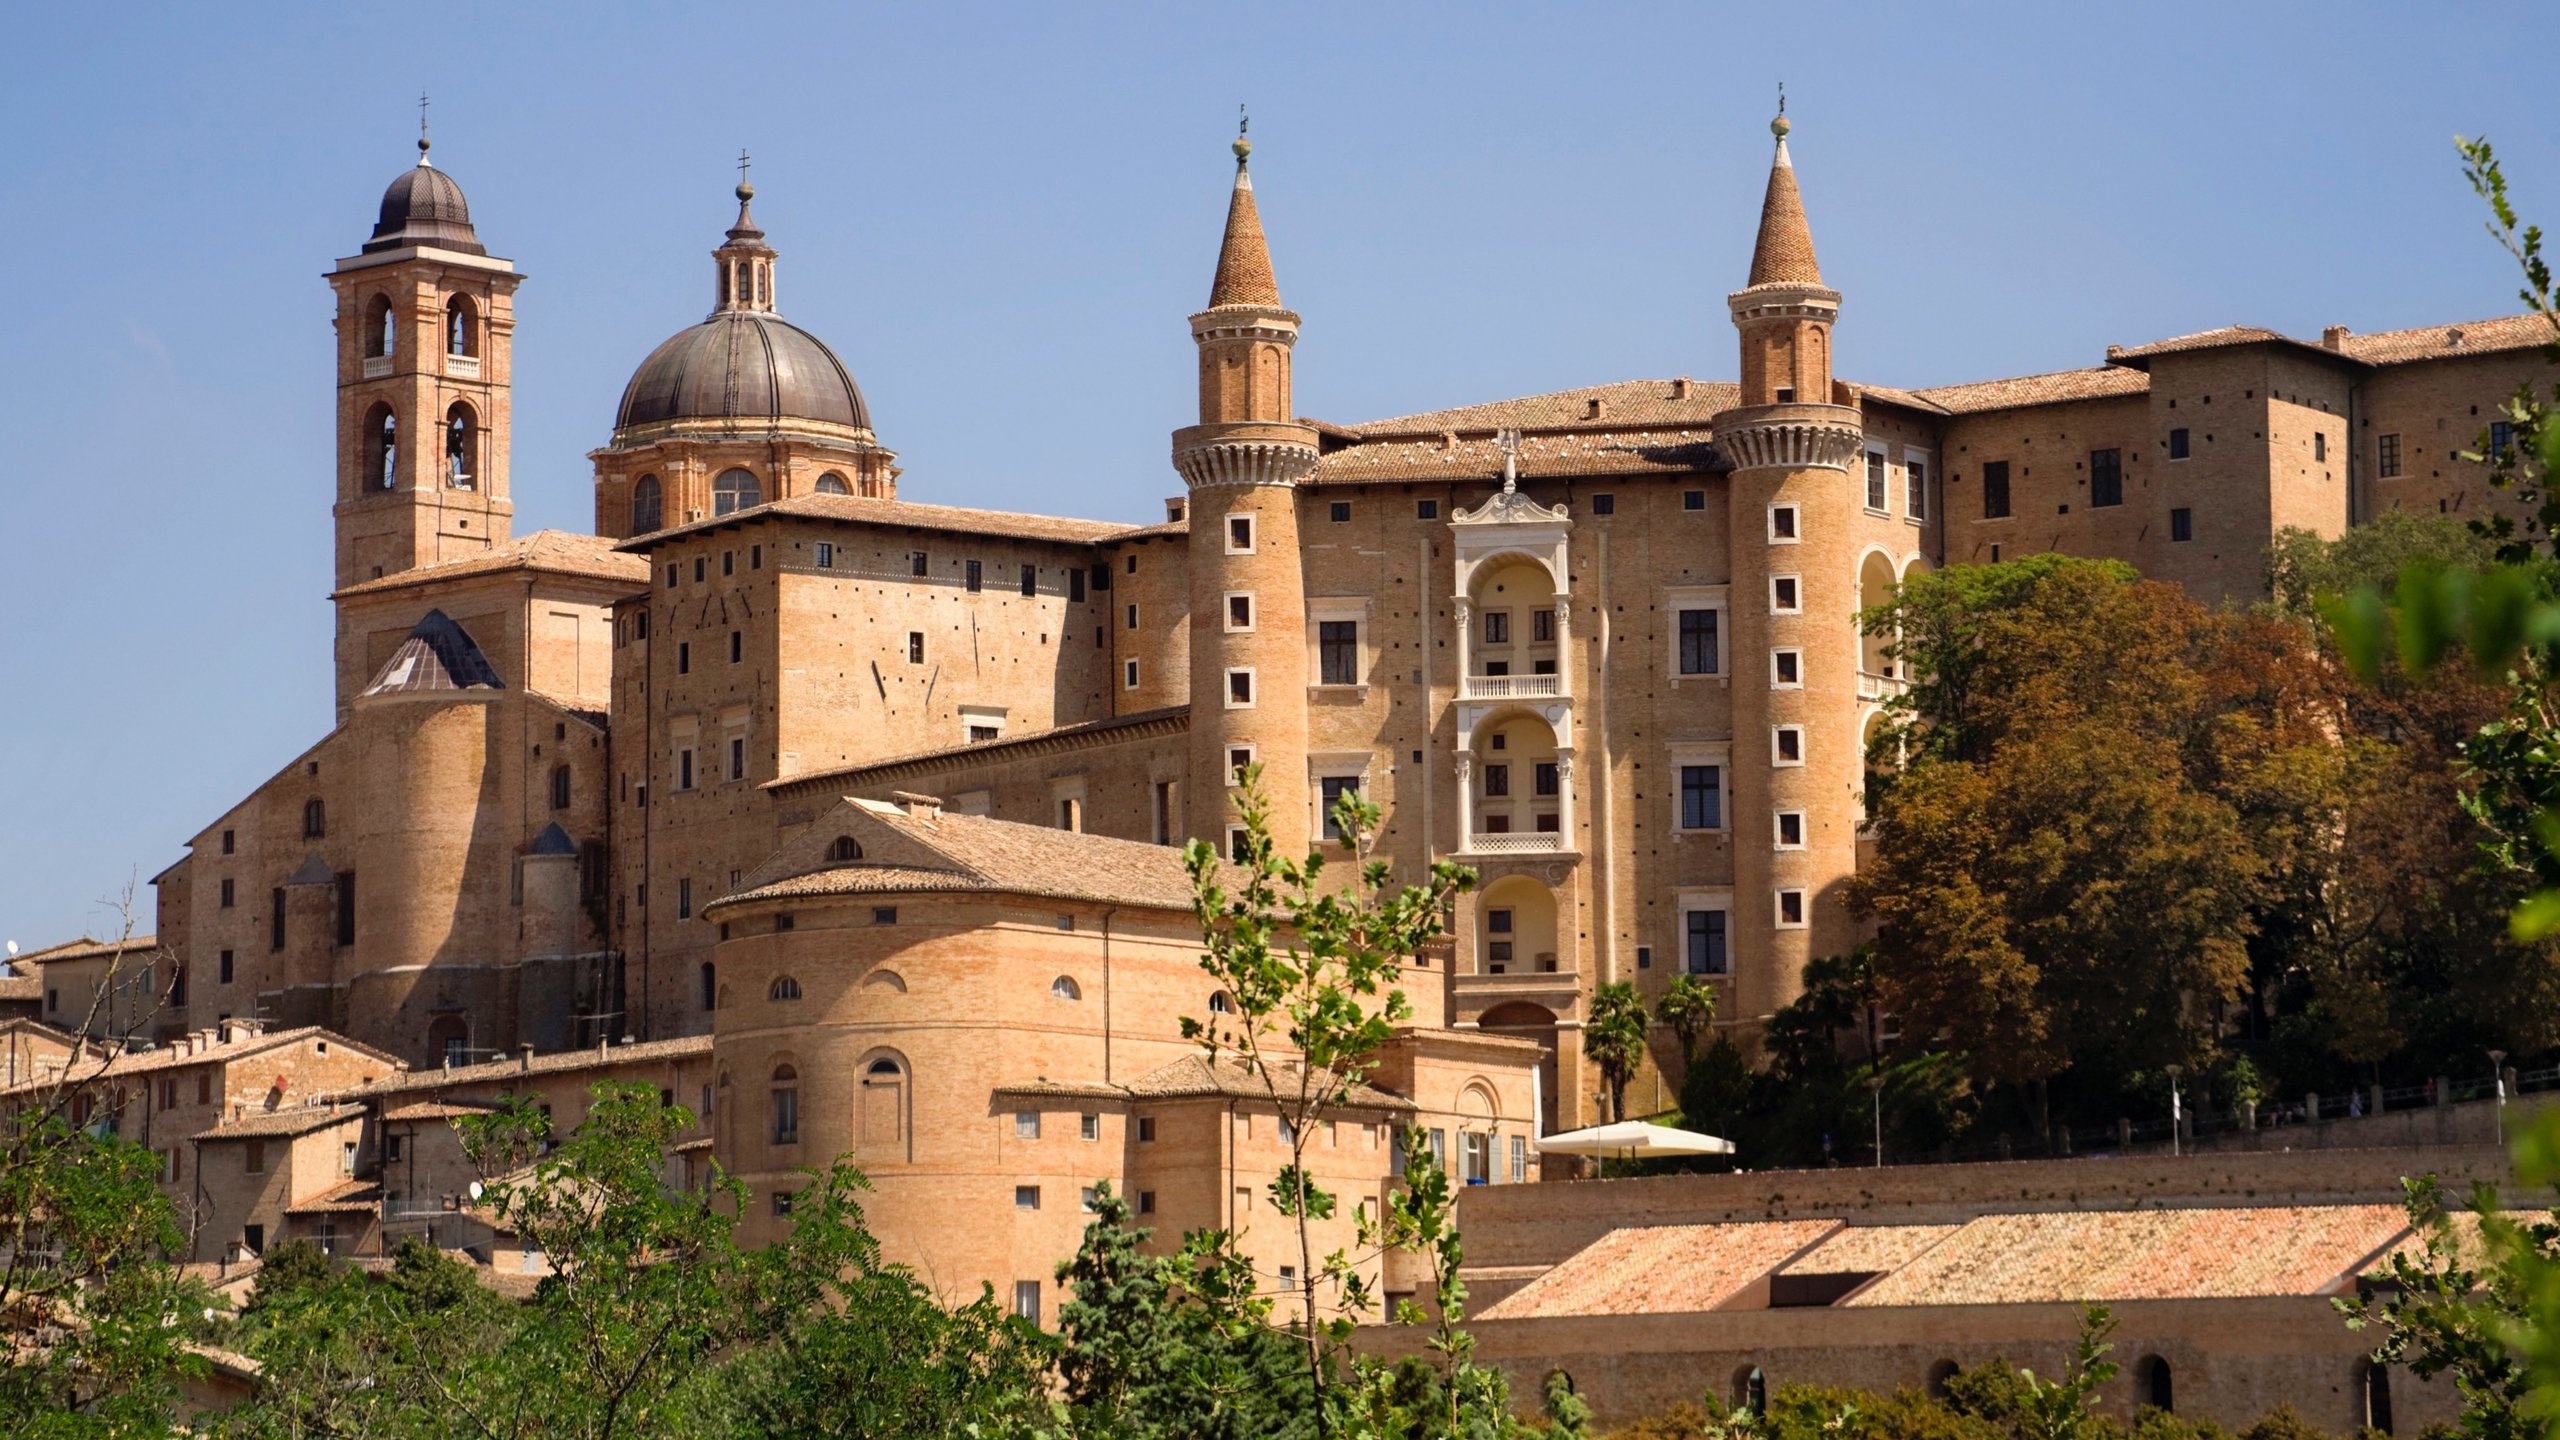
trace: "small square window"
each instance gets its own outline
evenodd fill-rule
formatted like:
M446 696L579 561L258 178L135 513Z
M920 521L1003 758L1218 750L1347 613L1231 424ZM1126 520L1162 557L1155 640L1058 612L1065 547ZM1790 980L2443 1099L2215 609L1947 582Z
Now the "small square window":
M1805 900L1806 892L1800 889L1778 890L1776 897L1776 923L1781 928L1797 928L1805 925Z
M1017 1139L1039 1139L1041 1131L1041 1114L1036 1111L1016 1111L1014 1118L1014 1132Z
M1417 501L1416 516L1418 520L1433 520L1438 518L1439 509L1437 499L1423 499Z
M1352 507L1349 501L1330 502L1329 511L1329 520L1334 523L1348 522L1351 518Z
M896 907L874 907L872 914L872 924L879 926L896 925L898 914Z
M1614 514L1615 504L1614 493L1599 493L1592 496L1592 513L1596 516L1609 516Z
M1035 1210L1040 1209L1040 1188L1035 1185L1017 1185L1014 1190L1015 1204L1018 1209Z
M1249 708L1254 704L1253 671L1249 669L1235 669L1227 671L1227 704L1229 708Z
M1782 849L1800 849L1805 845L1805 815L1798 811L1781 811L1775 815L1775 844Z
M1153 1116L1139 1116L1137 1120L1137 1139L1139 1143L1153 1143L1156 1138L1156 1122Z
M1100 1118L1098 1114L1087 1113L1080 1116L1080 1138L1087 1142L1098 1141L1101 1137Z
M793 1201L793 1191L777 1189L771 1193L771 1212L775 1218L788 1218L792 1215Z
M1137 1199L1137 1214L1150 1215L1156 1211L1156 1193L1151 1190L1140 1190Z
M1773 765L1800 765L1804 762L1803 731L1801 726L1785 725L1773 728Z
M1703 511L1706 507L1706 499L1704 490L1693 490L1683 491L1682 508L1687 511Z
M914 577L926 577L929 572L929 559L928 552L919 550L909 552L909 574Z
M2170 510L2170 538L2172 542L2186 542L2192 540L2192 511L2184 506Z
M1250 553L1254 548L1254 519L1248 515L1230 515L1228 519L1228 535L1227 546L1229 553Z
M1800 650L1793 648L1779 648L1771 652L1771 683L1774 688L1796 688L1802 685L1802 655Z
M1768 512L1768 540L1774 544L1795 544L1801 539L1798 507L1793 504L1776 504L1770 506Z
M1771 604L1774 612L1784 614L1801 613L1800 583L1799 577L1791 575L1772 576L1771 583Z
M1098 1199L1098 1188L1093 1186L1085 1186L1080 1190L1080 1209L1085 1213L1093 1213Z
M1249 631L1254 628L1252 595L1246 594L1230 594L1227 598L1227 629L1237 632Z
M1254 762L1255 753L1252 747L1231 747L1228 751L1228 776L1230 783L1236 783L1240 778L1243 771Z

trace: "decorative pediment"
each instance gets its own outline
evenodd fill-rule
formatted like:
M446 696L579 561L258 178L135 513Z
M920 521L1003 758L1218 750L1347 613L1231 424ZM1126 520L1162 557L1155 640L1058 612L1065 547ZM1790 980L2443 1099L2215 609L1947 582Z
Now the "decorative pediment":
M1504 525L1533 525L1556 526L1569 523L1569 513L1564 506L1547 507L1515 489L1507 488L1490 497L1474 511L1458 510L1452 512L1450 523L1455 526Z

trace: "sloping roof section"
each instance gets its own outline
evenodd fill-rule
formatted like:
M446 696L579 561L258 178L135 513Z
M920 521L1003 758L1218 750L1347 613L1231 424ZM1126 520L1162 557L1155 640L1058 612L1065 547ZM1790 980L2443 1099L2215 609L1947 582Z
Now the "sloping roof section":
M1779 1273L1790 1275L1880 1273L1899 1269L1962 1227L1951 1224L1853 1225L1839 1231L1787 1264Z
M1281 304L1244 154L1240 150L1229 210L1208 308L1243 306L1278 308Z
M617 552L613 538L547 528L476 555L403 571L345 587L337 595L362 595L441 581L515 570L531 570L617 583L633 590L645 589L649 578L647 563Z
M228 1120L190 1136L194 1141L214 1141L298 1136L358 1118L364 1113L362 1107L350 1105L316 1105L253 1113Z
M431 610L423 617L360 695L366 697L406 693L504 689L498 674L469 634L440 610Z
M1842 1228L1838 1220L1811 1219L1746 1223L1633 1227L1612 1231L1480 1314L1484 1320L1610 1315L1684 1314L1718 1309L1752 1284Z
M1948 413L1958 415L2072 401L2142 395L2149 393L2149 375L2141 370L2112 365L1928 388L1907 393Z
M1081 543L1113 539L1143 528L1123 521L1091 521L852 496L813 494L787 497L739 511L649 533L622 543L624 550L642 554L672 540L718 528L780 518L801 518L1012 539Z
M2045 1213L1983 1216L1927 1249L1906 1265L1842 1302L1854 1306L1931 1305L2328 1295L2339 1291L2407 1230L2407 1216L2400 1205L2353 1205Z
M2371 364L2384 365L2529 349L2560 342L2560 331L2544 316L2525 314L2482 320L2341 337L2340 352Z
M1160 1067L1126 1084L1086 1081L1052 1081L1045 1078L997 1087L996 1095L1036 1099L1172 1100L1194 1098L1220 1098L1268 1102L1274 1089L1283 1096L1297 1093L1299 1072L1293 1065L1275 1064L1271 1086L1239 1062L1223 1059L1213 1063L1205 1055L1193 1054ZM1354 1081L1345 1093L1343 1109L1410 1111L1417 1108L1408 1097L1372 1084Z

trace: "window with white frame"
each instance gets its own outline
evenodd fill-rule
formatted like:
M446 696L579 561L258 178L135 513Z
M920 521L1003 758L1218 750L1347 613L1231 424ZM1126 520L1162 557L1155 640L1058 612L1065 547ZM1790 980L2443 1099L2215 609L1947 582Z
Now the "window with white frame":
M1804 727L1797 725L1777 725L1772 730L1772 764L1779 767L1800 766L1805 762Z
M1801 577L1791 574L1771 576L1770 606L1774 614L1794 615L1802 613Z
M1134 659L1124 661L1124 688L1132 690L1140 687L1140 662Z
M1316 825L1321 839L1338 842L1342 837L1336 818L1336 805L1346 795L1362 793L1366 787L1363 781L1370 757L1363 753L1310 756L1310 763L1315 776L1314 802L1317 806Z
M1802 850L1806 844L1806 817L1803 811L1783 810L1775 813L1773 843L1778 850Z
M1904 459L1906 516L1913 521L1924 520L1928 514L1927 479L1931 464L1925 451L1906 450Z
M1801 688L1803 684L1803 659L1801 649L1796 647L1778 647L1771 650L1770 682L1773 689L1788 689Z
M997 706L962 705L959 709L964 741L971 744L989 743L1001 738L1005 729L1006 708Z
M1865 453L1865 505L1868 510L1881 513L1888 511L1888 480L1886 454L1881 448L1870 448Z
M1724 620L1730 587L1675 587L1664 592L1663 604L1670 617L1666 629L1670 652L1666 657L1672 684L1685 679L1723 676L1722 652L1728 631Z
M1731 973L1731 891L1718 889L1681 892L1677 897L1679 969L1686 974L1715 977Z
M1231 633L1242 633L1254 631L1255 627L1253 595L1249 592L1229 592L1226 596L1226 610L1225 629Z
M1366 642L1369 637L1369 602L1366 598L1326 597L1307 601L1307 635L1313 653L1309 655L1310 673L1317 684L1329 686L1363 685L1367 672Z
M1226 674L1225 709L1253 708L1255 704L1255 672L1251 667L1227 669Z
M1255 518L1248 514L1230 514L1227 518L1227 536L1226 549L1228 554L1249 554L1255 551Z
M1775 898L1776 926L1781 929L1804 928L1806 924L1807 891L1796 888L1777 890Z
M1773 504L1768 507L1768 539L1770 544L1795 544L1801 541L1800 510L1794 503Z
M1256 762L1256 748L1249 745L1229 746L1227 753L1227 779L1230 785L1239 783L1243 772Z
M1713 832L1725 829L1726 789L1730 753L1725 745L1676 744L1670 747L1667 756L1674 778L1673 808L1675 832Z

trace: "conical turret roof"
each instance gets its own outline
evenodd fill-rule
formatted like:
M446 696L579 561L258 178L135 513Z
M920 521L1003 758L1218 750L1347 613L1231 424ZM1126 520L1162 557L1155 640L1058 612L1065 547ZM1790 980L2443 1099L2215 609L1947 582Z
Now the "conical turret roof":
M1821 286L1822 280L1807 219L1786 143L1788 123L1782 114L1771 126L1778 139L1765 195L1748 285L1795 284Z
M1250 306L1279 308L1281 304L1246 162L1250 144L1241 138L1236 142L1237 170L1209 307Z

